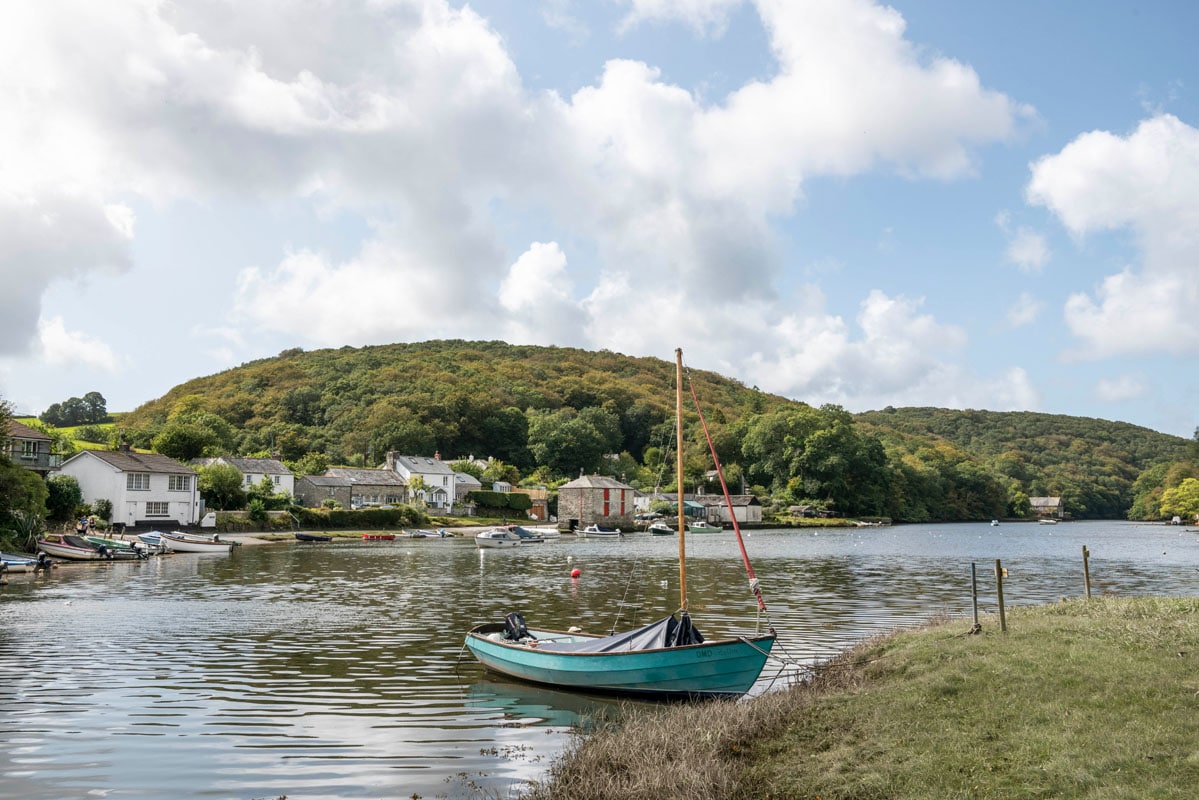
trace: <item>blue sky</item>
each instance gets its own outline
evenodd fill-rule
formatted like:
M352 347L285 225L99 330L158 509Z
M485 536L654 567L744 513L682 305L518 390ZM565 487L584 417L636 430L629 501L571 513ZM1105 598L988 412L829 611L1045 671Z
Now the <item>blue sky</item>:
M51 0L6 8L0 50L0 396L25 413L96 390L113 410L130 410L184 381L288 350L455 338L580 347L669 359L680 345L689 363L798 400L861 411L893 405L1040 411L1123 421L1190 438L1199 424L1199 123L1194 46L1199 6L1182 2L871 3L866 0L576 0L448 2L433 0L188 2Z

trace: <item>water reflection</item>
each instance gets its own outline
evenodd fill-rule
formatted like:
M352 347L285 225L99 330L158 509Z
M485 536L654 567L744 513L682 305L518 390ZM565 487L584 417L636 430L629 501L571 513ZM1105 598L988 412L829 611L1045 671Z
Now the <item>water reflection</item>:
M678 574L675 542L636 536L622 543L567 539L512 551L477 551L466 539L239 548L229 557L179 555L142 562L65 567L44 578L16 576L0 593L0 782L4 795L32 800L90 795L247 798L460 797L483 788L501 797L541 771L580 721L621 713L617 702L529 687L487 677L462 649L464 631L518 609L532 624L603 632L664 616L677 606ZM1089 545L1095 590L1131 594L1194 594L1199 562L1196 539L1162 527L1075 524L1056 526L953 526L807 532L754 532L748 543L783 650L802 664L828 655L868 634L944 612L970 612L970 561L978 562L983 611L994 607L994 558L1009 569L1004 595L1011 604L1044 602L1082 594L1081 544ZM689 542L688 593L698 625L710 637L752 631L758 620L731 534L699 536ZM755 693L797 673L798 665L768 664Z

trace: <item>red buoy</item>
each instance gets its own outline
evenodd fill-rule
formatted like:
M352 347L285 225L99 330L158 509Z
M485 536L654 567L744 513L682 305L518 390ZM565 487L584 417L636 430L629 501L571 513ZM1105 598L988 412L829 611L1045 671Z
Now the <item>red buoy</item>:
M579 578L581 575L581 569L576 568L571 571L571 578Z

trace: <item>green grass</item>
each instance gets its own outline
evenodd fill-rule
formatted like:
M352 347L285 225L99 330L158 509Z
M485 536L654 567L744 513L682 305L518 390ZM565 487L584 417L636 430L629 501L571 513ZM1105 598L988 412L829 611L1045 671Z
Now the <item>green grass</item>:
M1011 609L1007 634L999 633L998 618L984 618L981 635L965 635L969 623L953 621L867 643L824 667L811 683L739 703L705 704L631 716L618 730L580 739L531 796L560 798L637 797L857 800L930 798L1192 798L1199 781L1199 598L1078 600L1054 606Z

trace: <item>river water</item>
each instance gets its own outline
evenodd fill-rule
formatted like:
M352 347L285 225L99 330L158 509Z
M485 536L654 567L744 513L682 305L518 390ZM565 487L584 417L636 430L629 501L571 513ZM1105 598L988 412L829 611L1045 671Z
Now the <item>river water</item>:
M657 619L677 607L679 576L675 538L635 535L616 542L569 537L512 550L477 551L469 539L242 546L229 556L178 554L136 563L65 565L46 577L13 576L0 591L0 797L33 800L69 798L200 798L318 800L337 798L516 797L525 780L538 777L569 740L572 728L598 711L620 713L614 701L539 689L486 675L462 647L466 630L519 610L531 625L603 632ZM985 525L912 525L887 528L748 532L746 541L786 663L769 662L752 694L793 681L803 667L869 635L945 613L964 615L964 631L971 613L971 563L976 563L981 612L995 611L995 559L1002 560L1007 605L1049 602L1083 595L1082 546L1089 547L1093 594L1194 595L1199 587L1199 534L1171 526L1102 522ZM732 533L688 536L687 593L695 625L708 637L753 631L756 614Z

